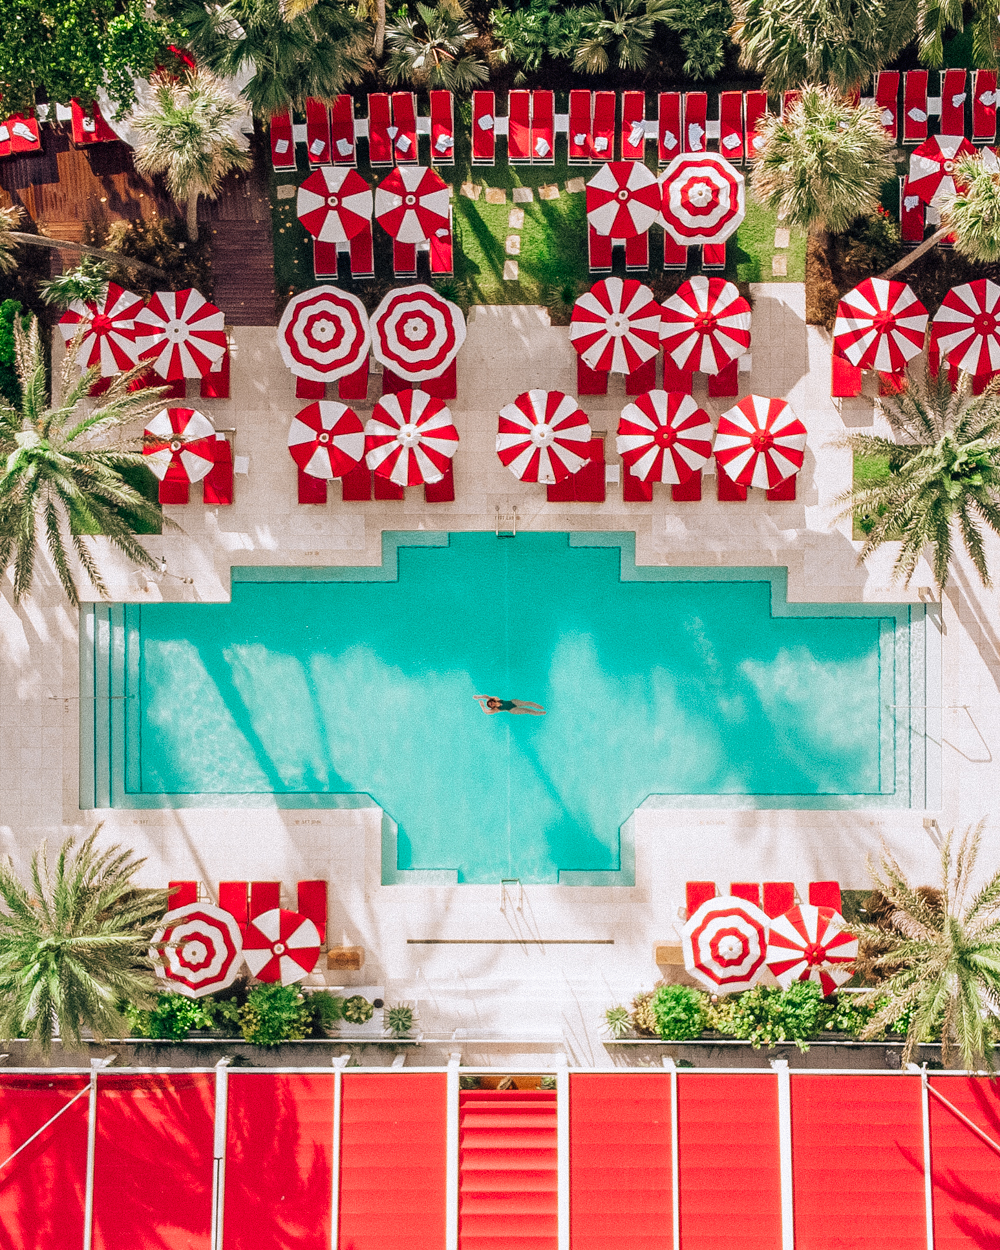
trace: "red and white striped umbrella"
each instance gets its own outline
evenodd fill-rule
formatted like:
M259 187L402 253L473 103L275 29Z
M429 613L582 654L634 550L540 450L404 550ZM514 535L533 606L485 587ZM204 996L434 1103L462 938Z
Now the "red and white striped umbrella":
M783 989L788 989L795 981L812 981L820 985L824 995L828 995L851 978L858 953L858 939L845 928L844 918L831 908L803 904L794 907L771 921L766 956L767 966Z
M167 911L160 927L153 937L149 952L158 975L169 983L169 989L192 998L197 998L226 988L235 980L240 967L243 942L239 926L230 913L212 904L195 903Z
M632 238L643 234L658 220L662 196L656 177L642 161L622 161L605 163L586 186L586 207L588 221L598 235L619 239Z
M384 395L375 407L365 426L365 456L367 465L377 474L403 487L439 482L457 450L459 437L448 408L443 401L421 390L404 390L394 394Z
M660 335L663 348L679 370L717 374L733 360L745 353L750 346L751 309L734 284L721 278L696 275L687 281L662 306Z
M682 940L686 970L713 993L733 993L751 988L764 966L767 947L769 919L762 910L748 901L730 896L719 896L704 902L688 920L682 932Z
M332 381L355 372L365 363L371 342L367 312L359 297L331 286L318 286L293 297L285 308L278 326L278 345L284 362L294 375L321 382Z
M675 157L660 175L662 221L669 234L681 245L717 244L726 240L734 233L745 217L745 185L743 175L723 156L709 152L683 154Z
M839 302L834 330L835 350L856 367L891 373L903 371L908 361L923 350L928 318L927 310L907 283L869 277L848 293Z
M710 460L712 452L713 430L709 413L698 407L693 397L681 393L653 390L640 396L623 409L617 431L616 448L628 470L641 480L675 484L686 482Z
M979 279L948 290L932 322L932 341L950 364L976 377L987 376L1000 368L1000 286L987 279Z
M182 480L193 484L206 476L213 466L216 442L216 432L210 420L199 411L188 408L167 408L160 411L145 427L143 439L143 453L147 458L146 462L158 479Z
M299 187L296 208L297 216L308 232L320 241L330 243L347 242L363 231L370 223L373 211L373 192L364 178L353 168L323 166L307 177Z
M189 288L176 292L155 292L146 305L136 316L136 337L140 359L150 360L159 375L169 381L205 376L221 360L227 348L223 313L196 290Z
M911 153L907 187L908 193L915 195L924 203L937 205L956 191L954 172L962 158L976 154L976 150L968 140L961 136L934 135L923 142Z
M592 437L589 421L574 399L561 392L536 390L523 393L500 411L496 447L499 459L521 481L554 484L579 471L587 461L585 450Z
M461 309L428 286L417 284L389 292L380 303L371 319L372 349L376 359L395 373L414 382L438 377L454 360L466 337L466 324Z
M660 308L649 288L636 280L612 277L595 282L590 291L576 299L570 329L570 340L586 365L596 371L629 374L659 353Z
M288 437L288 445L291 456L301 470L312 477L330 480L344 476L362 462L365 452L364 427L360 418L352 409L338 402L318 401L302 409L292 420Z
M450 202L448 188L444 181L432 168L417 166L398 166L389 172L375 191L375 215L378 222L392 238L402 243L419 243L432 237L443 237L450 232Z
M67 346L79 337L80 343L78 360L82 371L99 364L101 377L110 377L133 368L139 358L135 337L135 319L143 307L143 299L113 283L108 283L103 299L95 303L72 302L57 324Z
M320 953L321 941L319 933L313 921L296 912L283 909L272 909L251 919L244 930L243 957L250 971L259 980L287 985L303 980L315 967Z
M724 467L728 478L742 485L769 489L798 472L803 464L807 430L795 416L787 402L780 399L748 395L719 418L714 450L718 463Z

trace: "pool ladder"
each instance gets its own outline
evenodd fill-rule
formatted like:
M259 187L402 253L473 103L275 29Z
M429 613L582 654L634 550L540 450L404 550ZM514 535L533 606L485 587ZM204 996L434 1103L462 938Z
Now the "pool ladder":
M501 900L500 909L503 914L505 912L509 901L517 912L521 912L523 905L523 888L519 879L501 879Z
M502 510L498 503L495 510L495 531L497 537L516 537L518 516L516 505L511 505L509 510Z

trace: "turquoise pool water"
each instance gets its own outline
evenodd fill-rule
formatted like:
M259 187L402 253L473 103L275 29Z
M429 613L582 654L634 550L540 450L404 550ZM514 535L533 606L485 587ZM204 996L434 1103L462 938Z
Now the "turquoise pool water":
M619 828L644 801L683 805L848 806L912 801L911 727L898 710L931 699L913 695L912 609L894 606L785 605L782 570L634 569L628 536L533 533L500 540L492 533L392 535L382 569L235 569L231 603L138 605L94 610L91 653L96 709L84 749L94 751L97 790L106 783L110 804L128 806L270 803L306 807L374 800L398 826L397 870L454 869L460 881L556 881L560 873L607 873L622 869ZM483 715L474 694L535 701L546 716Z

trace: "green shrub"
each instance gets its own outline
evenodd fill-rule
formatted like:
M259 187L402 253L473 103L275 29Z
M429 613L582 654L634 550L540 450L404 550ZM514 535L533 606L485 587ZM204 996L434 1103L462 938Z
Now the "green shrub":
M130 1003L125 1006L125 1015L133 1036L182 1041L191 1030L223 1029L237 1023L238 1008L234 1002L219 1001L209 996L199 999L193 999L178 993L165 993L158 996L155 1006L148 1010L140 1010Z
M733 15L727 0L675 0L664 16L664 23L672 30L680 35L681 50L684 56L683 74L696 80L714 79L724 66L730 28L733 24Z
M903 253L899 222L880 205L873 216L860 217L847 233L845 241L847 245L845 257L847 264L863 273L880 274L900 259Z
M666 1040L687 1040L701 1036L705 1026L707 995L688 986L680 985L667 985L658 987L653 995L651 1005L659 1036Z
M245 1040L252 1044L266 1046L277 1045L283 1042L305 1039L310 1029L313 1017L304 995L294 986L285 987L279 984L268 984L256 987L248 995L246 1004L239 1010L239 1022Z
M344 999L325 990L321 990L309 995L306 1000L311 1017L313 1035L325 1036L328 1030L334 1027L343 1016Z
M389 1029L395 1037L403 1037L410 1033L414 1024L414 1012L412 1008L406 1005L397 1005L387 1008L385 1015L386 1022Z
M20 318L22 325L27 326L27 316L23 313L20 301L8 299L0 303L0 397L11 405L20 406L22 397L20 383L15 369L14 332L15 319Z
M631 1017L632 1027L638 1034L648 1036L657 1036L657 1021L652 1009L653 991L638 993L633 1000Z
M374 1006L362 996L354 995L344 1000L343 1011L343 1018L350 1023L361 1026L371 1020L374 1013Z
M523 82L527 73L535 73L540 69L546 57L567 58L572 56L580 39L581 19L578 10L557 0L531 0L526 6L509 8L501 2L493 9L491 18L494 60L518 67L514 79L515 83Z
M613 1039L618 1040L625 1036L631 1030L632 1024L631 1015L628 1009L620 1004L606 1010L604 1016L607 1028Z
M718 1006L710 1014L710 1022L720 1031L749 1042L755 1048L770 1047L780 1043L792 1042L801 1050L808 1050L808 1039L816 1037L820 1030L822 995L819 986L811 982L795 982L787 992L775 987L756 986L734 998L720 1010Z
M541 1090L555 1090L557 1087L557 1079L555 1075L551 1074L542 1075L540 1086Z
M824 1031L837 1031L857 1037L881 1005L881 1001L868 1005L859 1002L857 996L852 994L835 994L823 1001L821 1012L821 1026Z

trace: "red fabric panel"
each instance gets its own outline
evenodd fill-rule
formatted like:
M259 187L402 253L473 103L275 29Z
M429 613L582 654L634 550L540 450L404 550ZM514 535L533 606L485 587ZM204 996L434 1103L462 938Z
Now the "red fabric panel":
M810 905L828 907L838 912L842 910L841 890L838 881L814 881L809 884L808 895ZM791 480L794 481L797 475L793 475ZM771 491L767 494L771 498Z
M473 118L472 135L472 143L473 163L493 165L495 160L495 94L490 91L474 91L472 97ZM484 127L479 123L488 119L490 123Z
M332 1159L334 1076L329 1074L232 1073L229 1080L223 1250L329 1250L331 1242Z
M371 223L367 221L364 228L350 240L349 248L350 268L353 277L372 277L374 273L373 252L373 239Z
M272 159L272 165L275 170L296 169L296 156L290 111L286 110L273 116L270 120L269 129ZM282 145L279 152L278 144Z
M622 488L623 502L652 502L653 496L653 483L641 479L630 472L627 467L622 466Z
M207 505L231 505L233 501L233 461L231 445L224 434L216 434L215 459L212 468L203 480L203 502Z
M88 1096L84 1095L38 1138L0 1172L0 1250L60 1250L81 1245L86 1177ZM0 1075L0 1162L9 1157L89 1083L85 1076L20 1076Z
M550 90L536 90L531 92L531 160L536 163L550 165L554 163L554 92Z
M452 92L445 90L430 90L429 95L431 126L431 164L454 164L455 145L454 140L454 108Z
M586 395L607 395L609 376L607 372L593 370L588 367L581 356L577 356L577 394L581 396Z
M664 268L673 269L685 269L688 261L688 250L686 245L678 243L668 232L664 231L663 242Z
M327 480L315 477L304 472L301 467L297 469L297 500L300 505L324 505L327 501Z
M170 381L163 380L158 375L154 375L152 385L165 388L161 399L185 399L187 390L187 379L183 376Z
M158 499L161 504L180 505L188 505L190 498L190 486L186 478L181 479L177 478L171 479L169 475L159 482L158 489Z
M920 1080L901 1076L812 1075L795 1073L791 1077L791 1103L796 1250L830 1250L834 1247L869 1250L926 1250Z
M251 881L250 886L250 898L249 915L250 920L266 911L275 909L280 907L280 882L272 881Z
M440 275L451 275L454 271L454 257L453 234L450 230L444 238L432 235L429 241L430 261L430 273Z
M415 164L418 160L416 121L416 105L414 92L392 92L391 99L391 107L393 122L398 131L393 141L395 161L399 164Z
M373 496L375 500L388 501L395 501L405 499L405 488L378 474L373 474Z
M734 163L741 163L744 155L743 130L743 100L742 93L736 91L720 92L719 99L720 129L720 142L719 151L729 160Z
M577 89L569 92L568 138L568 158L571 163L588 163L591 157L592 145L592 95L590 91Z
M219 369L203 375L200 381L200 394L202 398L213 398L228 399L230 395L230 354L228 346L221 360Z
M417 385L418 388L441 399L448 400L457 398L457 362L453 360L440 374L433 378L420 381Z
M593 158L597 163L614 160L614 141L617 99L615 91L594 91L593 100L592 146Z
M698 152L706 150L707 108L707 92L687 92L684 97L684 123L683 148L684 152Z
M689 917L705 902L715 897L718 892L714 882L704 881L687 881L686 886L686 909Z
M917 244L923 241L925 226L925 206L917 197L909 192L908 185L908 178L900 177L900 212L901 238L904 243L912 243Z
M338 380L338 397L341 401L358 400L367 400L369 373L369 362L367 356L362 366L356 371L343 377Z
M546 490L547 502L567 502L576 501L577 496L573 476L569 475L558 482L547 486Z
M691 395L693 386L693 373L689 371L683 371L677 368L669 353L663 352L663 389L669 392L678 392Z
M365 502L372 500L373 476L372 471L362 462L349 473L344 475L341 480L342 488L342 501Z
M330 139L330 122L328 106L326 102L310 96L305 102L307 151L310 168L328 164L331 160Z
M795 888L793 882L763 882L763 909L766 915L772 918L781 915L795 905Z
M860 395L862 390L862 371L844 358L834 353L831 358L831 396L835 398L855 397Z
M882 71L877 75L875 99L882 115L882 123L893 139L897 138L899 104L899 91L900 71ZM892 116L887 120L885 116L886 112Z
M239 925L245 926L248 920L248 881L220 881L218 888L218 906L233 915Z
M680 1075L678 1089L681 1245L688 1250L781 1250L781 1221L777 1099L777 1081L772 1075Z
M927 138L928 132L927 110L928 106L928 70L911 70L904 73L904 111L903 134L905 143L919 143Z
M393 266L394 276L415 276L417 272L417 252L416 245L411 243L405 243L394 240L392 245L393 251Z
M453 467L453 461L449 460L443 476L438 482L426 484L424 488L426 503L442 503L453 502L455 498Z
M198 892L198 881L168 881L168 889L171 893L170 898L170 909L174 909L197 902Z
M617 1244L633 1250L661 1250L671 1244L672 1199L670 1101L670 1080L666 1074L578 1074L570 1076L570 1250L604 1250Z
M318 278L325 277L338 277L339 255L337 244L312 238L314 276Z
M14 114L6 121L11 133L11 150L13 154L24 154L41 150L40 129L38 121L33 117L26 116L22 114ZM18 132L22 127L29 131L28 135Z
M1000 1246L1000 1205L997 1182L1000 1157L947 1108L931 1095L929 1100L935 1244L936 1250L971 1250ZM957 1076L931 1076L931 1086L1000 1145L1000 1090L984 1078Z
M703 266L706 268L725 268L726 262L726 245L724 242L717 244L707 244L703 245Z
M996 105L995 94L997 86L997 71L981 69L974 71L973 103L972 107L973 117L973 140L993 142L996 136Z
M611 238L597 234L593 226L588 226L588 252L589 268L591 272L606 272L611 270L613 246Z
M650 390L655 389L656 383L657 356L655 354L650 360L641 365L631 373L626 376L626 395L631 396L641 395Z
M950 68L941 73L941 97L940 134L951 136L963 136L966 131L967 72L964 68Z
M702 475L700 471L694 473L684 482L671 486L671 495L673 502L699 502L702 497Z
M213 1164L214 1076L207 1074L158 1075L101 1075L99 1079L94 1184L94 1250L135 1250L138 1231L145 1231L147 1244L155 1244L158 1250L206 1250L210 1247Z
M328 916L327 880L307 880L297 882L297 911L314 922L319 932L321 945L326 942L326 928Z
M525 162L530 160L530 92L525 90L511 90L508 99L508 160Z
M645 135L639 136L636 143L632 143L633 123L644 122L645 116L645 91L624 91L622 99L621 143L621 160L644 160L645 144Z
M763 141L758 132L758 127L767 110L767 93L762 91L746 92L745 103L746 154L748 161L757 155Z
M736 397L739 393L738 359L734 359L718 373L708 377L708 397Z
M658 160L660 165L666 165L681 152L681 95L677 92L665 92L658 95Z
M330 107L331 135L333 163L337 165L354 165L356 161L354 106L353 98L347 94L337 95ZM343 150L344 146L349 147L348 151Z
M624 246L626 267L626 271L643 271L649 268L649 232L633 236L625 240Z
M383 366L382 381L382 395L395 394L410 389L415 389L412 381L393 371L386 366Z
M723 470L721 466L717 463L716 469L717 473L717 499L721 502L746 502L748 488L733 481Z
M371 93L368 98L369 112L369 160L372 165L392 165L392 142L388 132L390 124L390 109L388 93Z
M593 438L588 445L587 452L589 457L587 463L571 477L576 501L593 503L604 502L606 497L604 446L604 438Z
M781 481L775 486L766 490L766 498L770 501L782 501L786 502L795 501L797 496L797 486L798 474L793 474ZM836 910L840 910L838 905Z
M761 904L761 888L759 883L744 883L738 882L730 884L730 894L734 897L749 901L759 908Z
M443 1250L446 1212L445 1192L447 1099L445 1074L416 1074L408 1075L344 1074L341 1110L341 1152L339 1244L342 1250Z

